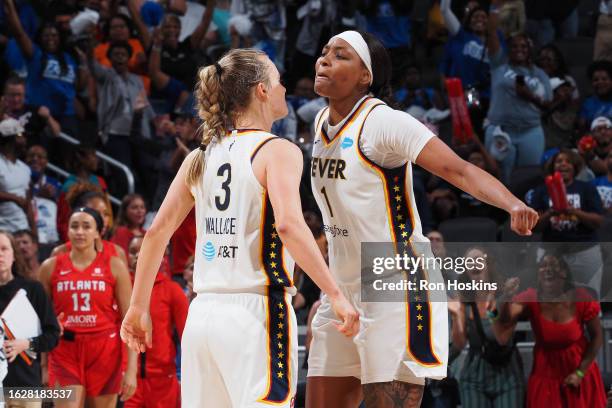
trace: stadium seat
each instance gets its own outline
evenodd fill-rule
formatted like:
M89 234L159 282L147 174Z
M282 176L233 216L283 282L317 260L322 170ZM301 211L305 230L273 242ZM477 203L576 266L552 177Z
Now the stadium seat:
M446 242L495 242L497 234L497 225L492 219L481 217L466 217L447 220L440 224L439 229L443 236Z
M544 178L542 170L540 166L527 166L515 168L513 171L510 178L509 188L512 193L520 199L524 200L526 194L529 190L538 186L544 183Z

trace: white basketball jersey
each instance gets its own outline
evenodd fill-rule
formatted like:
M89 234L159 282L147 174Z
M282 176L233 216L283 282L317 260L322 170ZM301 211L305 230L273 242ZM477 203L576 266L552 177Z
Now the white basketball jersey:
M368 136L363 134L364 124L372 110L385 104L376 98L366 98L358 103L334 137L330 139L326 133L324 124L328 115L327 107L316 118L316 137L314 142L311 175L313 193L323 216L324 228L329 244L330 271L340 283L352 288L358 288L361 281L361 242L383 242L394 243L394 252L417 256L423 253L423 244L414 247L413 243L428 243L423 235L412 188L412 173L410 161L396 168L383 168L367 158L360 148L360 138ZM388 334L402 326L401 335L406 335L406 351L410 357L406 363L417 376L444 376L446 372L447 340L448 322L445 302L429 302L428 292L407 291L406 303L382 303L390 310L401 309L406 316L387 329ZM437 282L442 282L440 271L420 270L418 277ZM365 318L382 318L380 313L371 312L376 306L364 307ZM431 256L430 249L426 249L427 256Z
M205 169L201 181L191 189L195 201L197 234L193 280L194 292L252 292L267 288L288 289L294 293L293 276L294 262L283 245L275 229L274 218L267 192L260 184L253 173L251 162L260 147L277 136L258 130L234 130L231 134L210 144L205 153Z
M311 168L312 187L315 198L323 216L324 227L329 243L330 269L339 282L346 285L358 284L360 280L361 242L400 242L406 245L411 241L418 242L428 242L422 234L421 223L416 208L412 185L412 171L410 162L397 168L387 169L379 166L367 158L359 147L359 139L366 119L371 110L385 103L375 98L367 98L361 101L332 140L327 135L323 125L327 119L328 109L321 110L316 120L316 136L313 147L313 158Z

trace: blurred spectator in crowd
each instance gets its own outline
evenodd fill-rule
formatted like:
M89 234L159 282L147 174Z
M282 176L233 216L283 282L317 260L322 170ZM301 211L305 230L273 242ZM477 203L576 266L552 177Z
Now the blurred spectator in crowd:
M64 50L60 37L59 29L52 23L44 23L40 29L36 42L33 42L24 30L19 20L13 0L6 0L4 3L6 7L7 19L14 33L16 40L27 63L26 100L29 104L39 106L46 106L53 117L58 119L63 129L76 135L75 102L76 92L85 84L85 75L77 70L77 65L73 58Z
M147 30L139 24L136 24L141 35L141 39L131 37L132 29L132 23L130 19L123 14L117 14L112 16L105 27L105 41L96 46L94 50L94 57L100 64L111 69L112 64L108 55L108 51L111 43L119 41L128 42L132 49L132 52L127 62L127 67L129 72L140 75L146 90L150 89L150 80L146 74L147 70L147 58L145 52L150 46L150 37ZM129 0L128 3L131 7L135 1ZM134 20L142 24L142 20L139 18ZM132 16L140 16L137 13ZM144 38L144 44L140 41Z
M99 186L103 191L107 191L108 188L106 182L102 177L95 174L98 169L99 162L96 154L96 150L92 147L84 145L78 145L74 150L72 165L73 173L69 175L62 185L61 192L65 195L74 184L80 181L87 182Z
M408 63L400 81L399 87L394 90L394 97L400 108L406 111L413 106L418 106L426 111L430 109L444 109L444 104L441 96L437 90L424 86L422 79L421 69L419 65L415 63Z
M551 77L550 82L550 86L553 93L553 101L545 112L542 117L542 122L545 135L545 145L546 149L558 147L570 147L573 141L576 121L579 108L578 102L574 97L574 85L570 82L564 79L557 77Z
M175 121L166 120L160 127L160 131L162 138L160 144L160 150L157 154L157 159L155 164L155 168L157 175L156 184L156 188L152 207L154 211L158 210L183 160L191 151L197 147L198 134L198 125L196 119L190 114L174 114Z
M217 0L212 19L213 23L216 28L214 31L215 36L211 42L223 47L224 48L229 48L231 41L229 30L229 20L231 16L230 12L231 0Z
M527 26L530 36L535 39L538 45L548 44L552 42L557 38L567 39L576 37L578 33L579 23L578 11L577 8L580 0L565 0L555 3L554 8L548 3L536 0L525 0L527 19Z
M117 222L112 235L111 241L122 248L127 254L129 244L134 236L144 236L146 231L143 227L145 220L146 212L146 207L145 202L142 196L138 194L128 194L123 199L119 209Z
M516 35L509 39L509 49L507 58L501 46L497 32L498 15L493 12L489 18L489 30L488 41L491 60L492 92L491 103L488 116L490 123L486 130L486 146L489 151L495 150L494 158L500 163L502 180L508 182L511 171L516 166L538 165L545 146L545 139L541 121L542 111L547 108L552 98L549 78L544 71L533 64L531 60L531 47L529 38L522 34ZM492 0L493 7L498 7L500 0Z
M474 7L466 8L463 25L458 19L451 9L451 0L440 0L440 6L444 21L450 35L445 47L444 55L440 67L440 73L446 77L456 77L461 79L465 92L472 88L478 92L482 108L485 113L488 108L491 90L491 85L490 81L491 75L490 58L492 54L487 44L488 15L485 9L478 5ZM498 32L500 44L502 40L502 33Z
M593 60L605 60L612 61L612 0L600 0L599 15L597 23L594 45L594 53Z
M134 396L124 403L126 408L156 407L162 408L169 407L178 407L180 403L180 388L176 375L176 349L180 342L185 324L189 303L180 286L171 280L165 273L158 271L153 286L151 297L151 308L150 312L153 323L153 346L140 355L138 367L138 385ZM143 236L134 236L129 243L129 269L133 281L136 270L136 266L143 239ZM174 333L176 329L177 336L176 341Z
M581 109L579 116L579 125L580 129L586 131L594 119L600 116L604 116L612 120L612 61L600 60L592 63L588 69L588 76L590 80L594 94L584 100Z
M253 47L263 50L274 63L280 72L283 73L284 68L286 33L286 7L285 3L274 0L261 0L257 1L249 0L233 0L231 3L231 13L232 17L229 24L232 25L232 19L239 16L249 20L246 25L250 25L248 31L249 41ZM234 43L232 43L232 48L235 48ZM247 43L242 46L249 46Z
M594 143L594 146L587 150L579 144L579 150L588 167L598 176L607 174L606 159L607 155L612 149L612 122L609 118L601 116L592 121L590 128Z
M452 318L451 343L454 348L461 350L469 343L468 356L461 370L459 385L461 404L467 407L485 407L522 406L525 390L524 378L520 354L510 337L501 342L497 342L489 316L496 306L494 291L481 290L472 292L464 291L460 294L461 304L449 309ZM472 248L465 252L465 257L474 259L485 258L484 267L469 268L459 278L466 282L486 282L502 285L495 269L493 260L482 248Z
M42 331L41 335L30 338L13 338L3 335L3 351L8 361L8 373L2 384L5 387L42 387L41 366L41 352L47 352L51 350L57 345L60 335L60 329L50 300L39 282L25 278L23 263L14 239L10 234L4 231L0 231L0 312L4 312L10 302L20 290L24 291L28 301L32 306L38 317ZM28 402L6 399L6 407L41 407L41 402Z
M526 405L529 408L541 407L543 403L547 406L556 407L590 407L604 408L606 404L606 395L601 373L595 358L603 342L603 333L599 316L600 306L585 289L575 287L569 267L560 256L548 252L539 262L537 274L537 287L528 289L514 296L519 286L518 278L513 278L507 281L503 288L503 297L513 301L501 303L495 324L495 333L498 340L504 342L511 338L515 326L519 319L528 318L535 336L534 359L531 373L528 382ZM585 326L589 336L585 335Z
M366 0L364 4L363 12L367 23L367 31L377 37L383 44L388 51L391 58L392 72L392 80L394 84L397 84L406 69L406 65L413 54L413 41L412 34L413 24L411 20L411 15L414 4L414 0Z
M15 120L11 118L0 121L0 228L12 232L23 229L31 228L35 230L34 220L31 201L30 183L31 171L27 165L18 159L18 138L23 139L23 127Z
M61 184L55 179L45 174L45 170L47 165L47 155L46 151L42 146L34 145L28 149L26 156L26 163L30 166L31 174L31 187L33 204L35 208L35 221L37 226L38 242L44 245L55 245L59 240L57 229L57 201L61 192Z
M494 219L501 224L506 218L505 213L479 200L436 177L429 181L430 188L435 184L435 189L430 193L429 198L434 213L438 222L457 216L460 217L486 217ZM475 137L472 142L464 145L453 146L453 150L463 159L484 170L495 177L499 177L499 170L496 162L486 150L480 141Z
M154 113L147 100L142 80L139 76L129 73L127 64L132 52L131 46L126 41L117 41L110 44L107 55L111 62L112 68L104 67L92 58L90 50L86 53L79 51L81 63L88 66L97 83L99 96L97 113L98 119L98 126L104 147L108 154L129 167L133 166L133 148L130 136L135 111L143 109L143 116L140 131L144 138L150 138L149 122L153 119ZM124 181L122 173L114 170L114 178L119 183ZM114 190L125 192L128 188L121 184Z
M46 169L48 162L47 151L43 146L37 145L33 145L27 150L26 157L26 164L30 167L31 173L31 179L32 195L47 198L51 200L55 200L58 198L61 191L62 185L58 180L46 174Z
M593 180L592 183L597 189L601 198L603 208L608 215L612 215L612 149L609 151L605 161L607 168L607 174L601 176Z
M190 256L185 264L183 275L183 279L185 283L183 290L189 302L190 302L194 299L196 295L193 290L193 277L194 261L194 257Z
M202 42L211 23L215 4L215 0L208 0L206 8L201 21L193 33L182 41L178 40L181 30L181 20L175 15L169 14L165 16L160 29L154 30L153 41L149 63L149 74L153 83L153 89L152 98L163 99L169 102L168 111L172 111L183 106L194 87L197 78L198 62L196 58L198 51L202 49Z
M24 262L24 265L22 277L33 280L38 280L38 270L40 266L38 250L38 242L36 236L29 230L18 230L13 235L18 249Z
M578 100L580 96L575 79L570 75L564 56L556 45L552 44L548 44L540 48L536 60L537 66L541 68L551 79L556 77L570 84L572 88L572 99Z
M44 131L48 128L53 136L57 136L61 130L59 123L53 118L49 110L46 106L34 106L25 103L26 99L26 91L25 80L16 76L12 76L5 82L1 110L5 117L10 117L19 121L24 128L24 135L28 146L42 143L47 144L49 139L45 137Z
M563 246L572 274L576 281L589 287L599 294L602 277L602 257L597 236L597 232L603 221L603 211L601 199L594 185L574 179L582 165L580 156L572 150L562 149L551 158L546 167L546 174L550 175L557 171L561 174L566 191L567 200L569 208L562 212L554 211L545 184L536 188L531 199L530 205L541 214L536 229L542 230L542 242L568 243Z

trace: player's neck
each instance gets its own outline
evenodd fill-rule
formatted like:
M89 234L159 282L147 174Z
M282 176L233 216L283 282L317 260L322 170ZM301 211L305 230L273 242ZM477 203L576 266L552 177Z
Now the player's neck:
M329 99L329 114L328 121L329 125L333 126L337 124L347 117L357 103L364 95L360 93L357 93L342 99Z
M94 246L84 249L75 248L74 244L70 253L70 259L74 266L75 266L79 269L83 269L93 262L97 255L97 252Z
M270 132L272 127L273 119L261 109L257 109L257 107L253 107L237 117L234 125L236 129L258 129Z

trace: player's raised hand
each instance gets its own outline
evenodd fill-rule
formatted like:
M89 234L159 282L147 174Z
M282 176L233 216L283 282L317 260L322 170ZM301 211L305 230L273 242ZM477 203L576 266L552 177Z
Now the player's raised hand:
M511 229L515 232L520 235L526 235L528 236L532 234L532 230L538 222L538 213L534 210L525 204L521 202L519 204L515 205L511 208L509 212L511 217Z
M343 294L339 294L336 298L330 299L332 307L336 315L341 321L341 323L334 323L337 329L343 334L348 337L351 337L358 333L359 329L359 314L346 298Z
M148 310L142 309L135 306L130 306L123 320L120 331L121 338L127 345L131 349L137 352L145 352L147 347L152 348L152 322Z

